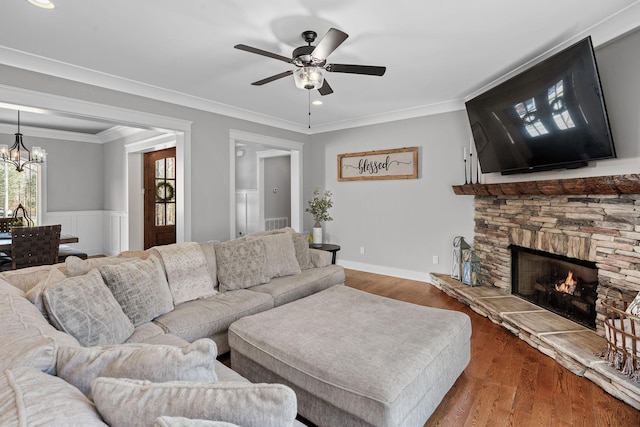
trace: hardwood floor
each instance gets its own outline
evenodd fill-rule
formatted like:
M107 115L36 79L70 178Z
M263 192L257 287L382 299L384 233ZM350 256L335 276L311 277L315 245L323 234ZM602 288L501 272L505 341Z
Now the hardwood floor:
M346 285L367 292L417 304L460 311L469 315L472 321L471 362L424 426L640 426L640 411L609 395L594 383L571 372L501 327L474 312L466 306L427 283L350 270L346 270Z

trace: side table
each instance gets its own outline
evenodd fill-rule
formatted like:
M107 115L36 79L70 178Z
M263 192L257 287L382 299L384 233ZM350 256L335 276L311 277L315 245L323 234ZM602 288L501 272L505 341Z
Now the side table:
M332 244L324 244L318 245L310 244L309 247L313 249L317 249L331 252L332 254L332 264L335 264L336 258L336 253L342 248L338 245Z

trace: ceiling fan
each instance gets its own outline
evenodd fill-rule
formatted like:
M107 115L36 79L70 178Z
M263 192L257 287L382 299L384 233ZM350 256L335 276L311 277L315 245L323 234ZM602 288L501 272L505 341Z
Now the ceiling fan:
M334 92L324 77L325 72L347 73L380 76L384 75L386 67L379 66L336 64L326 64L327 57L341 44L348 38L348 34L331 27L315 47L311 45L317 37L317 32L309 30L305 31L300 35L308 45L294 49L291 58L242 44L235 45L234 48L283 61L295 65L296 69L283 72L252 83L252 85L259 86L292 75L298 88L310 90L317 89L321 95L327 95Z

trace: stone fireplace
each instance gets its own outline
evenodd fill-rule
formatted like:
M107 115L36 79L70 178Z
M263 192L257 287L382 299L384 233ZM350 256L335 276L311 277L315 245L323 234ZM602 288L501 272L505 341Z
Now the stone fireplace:
M475 227L474 246L481 263L482 284L489 284L508 291L512 288L512 263L510 247L515 246L592 263L597 273L595 328L600 335L604 335L603 317L600 303L611 286L620 289L626 299L631 300L640 290L640 175L624 175L620 176L498 184L477 184L452 187L456 194L475 194Z

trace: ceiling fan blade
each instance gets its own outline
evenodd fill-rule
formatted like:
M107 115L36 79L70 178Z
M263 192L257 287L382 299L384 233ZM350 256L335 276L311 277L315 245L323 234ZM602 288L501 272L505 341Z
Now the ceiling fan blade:
M293 70L289 70L272 76L252 83L252 85L260 86L265 84L288 76L293 74Z
M327 58L334 50L348 38L348 34L334 28L330 28L323 38L319 42L311 54L314 58L323 60Z
M331 94L332 92L333 94L333 90L330 86L326 79L324 79L323 87L322 85L318 90L318 91L322 96Z
M324 68L330 72L348 73L381 76L384 75L386 71L386 67L382 66L353 65L345 64L329 64Z
M253 47L242 44L234 45L234 48L256 54L264 56L283 61L284 62L291 63L291 58L284 57L284 56Z

